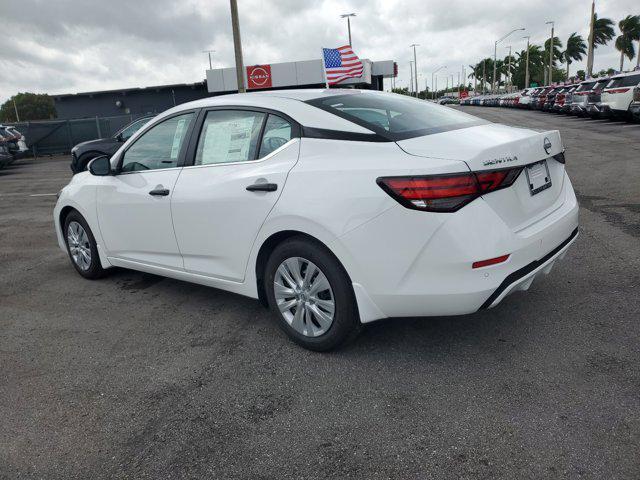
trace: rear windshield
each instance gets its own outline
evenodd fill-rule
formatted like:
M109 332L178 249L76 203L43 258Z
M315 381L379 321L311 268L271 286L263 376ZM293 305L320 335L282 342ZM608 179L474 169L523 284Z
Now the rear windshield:
M635 86L640 82L640 73L636 75L631 75L623 77L617 78L612 79L606 88L613 88Z
M307 103L369 129L389 140L395 141L489 123L479 118L453 109L403 95L393 94L355 94L333 95L308 101Z
M580 85L576 90L576 91L580 91L591 90L592 88L595 84L595 82L588 82L590 83L585 83Z

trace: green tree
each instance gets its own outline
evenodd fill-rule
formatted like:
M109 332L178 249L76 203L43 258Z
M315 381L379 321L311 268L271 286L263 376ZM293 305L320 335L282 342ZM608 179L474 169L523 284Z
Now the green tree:
M636 52L632 41L640 40L640 15L629 15L620 21L618 25L621 33L616 39L615 44L616 49L621 52L620 63L620 71L623 71L624 57L627 56L631 61L634 57Z
M39 120L55 118L56 114L53 98L46 94L22 93L18 93L5 102L0 108L0 122L17 122L16 109L18 110L18 114L21 121Z
M614 27L614 23L611 19L605 18L598 19L597 14L594 14L594 50L599 45L606 45L609 41L613 39L615 35Z
M584 70L578 70L576 75L577 75L578 78L583 81L584 79L585 81L586 73Z
M400 94L405 95L410 95L408 88L409 87L404 87L402 88L394 88L392 89L392 93Z
M556 65L556 61L562 61L563 52L561 49L563 48L563 44L558 37L554 37L553 40L552 65L555 69ZM545 41L543 53L544 63L547 70L547 74L545 74L545 83L551 83L554 78L562 78L553 75L551 79L548 78L549 55L550 47L550 38Z
M567 64L566 78L569 79L570 64L574 61L580 61L587 52L587 46L582 37L574 31L569 37L567 41L566 48L563 54L564 59Z
M529 74L531 83L535 83L542 84L544 80L544 57L542 47L538 45L531 44L529 47ZM516 65L513 74L513 81L514 85L526 87L525 83L526 71L527 52L526 49L515 53L516 59Z

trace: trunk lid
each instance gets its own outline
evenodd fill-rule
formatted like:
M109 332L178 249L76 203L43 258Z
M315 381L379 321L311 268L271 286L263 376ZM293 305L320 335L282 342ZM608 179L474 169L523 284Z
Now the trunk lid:
M514 231L520 230L548 215L562 204L561 194L564 180L564 165L552 157L564 151L559 132L555 130L542 132L496 124L487 124L399 141L397 143L406 153L422 157L464 161L471 171L483 171L524 167L545 159L552 186L532 195L525 167L513 185L507 188L483 195L483 198Z

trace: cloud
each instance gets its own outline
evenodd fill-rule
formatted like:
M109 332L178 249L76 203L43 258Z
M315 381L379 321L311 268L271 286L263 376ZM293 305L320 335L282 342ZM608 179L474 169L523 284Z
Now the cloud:
M65 93L202 81L209 60L202 50L215 48L214 63L218 66L232 66L234 61L228 0L184 0L180 2L165 0L112 1L82 0L4 0L0 5L0 103L19 91ZM574 31L588 38L589 0L532 1L422 0L271 0L239 0L239 7L245 63L250 64L319 58L321 47L342 45L347 42L346 25L339 13L357 12L352 21L353 47L362 58L397 60L400 70L398 85L408 85L408 61L413 58L409 45L418 42L418 67L421 82L431 81L431 71L446 64L448 74L456 74L461 68L493 54L494 41L514 28L525 27L532 42L542 44L549 34L547 20L556 21L556 35L565 40ZM636 0L600 0L597 7L599 15L617 21L628 14L639 14ZM619 56L612 43L596 50L595 69L618 67ZM508 44L518 51L525 47L524 32L517 32L499 45L498 55L504 57ZM573 72L584 67L584 62L572 63Z

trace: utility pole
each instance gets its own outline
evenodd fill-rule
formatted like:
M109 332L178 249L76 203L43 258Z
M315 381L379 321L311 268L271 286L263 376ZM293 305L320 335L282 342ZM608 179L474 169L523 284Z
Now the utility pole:
M548 85L551 85L553 81L552 79L553 71L552 73L553 61L553 54L554 32L554 28L555 24L554 21L549 21L545 23L547 24L551 24L552 25L551 30L550 45L549 52L549 66Z
M14 110L15 108L16 120L18 122L20 122L20 120L18 112L17 105L15 99L15 95L13 99Z
M346 13L348 14L343 14L342 13L341 18L345 18L347 19L348 29L348 35L349 45L352 46L352 40L350 24L350 17L355 17L357 13Z
M594 52L594 39L595 5L595 0L593 0L591 7L590 30L588 41L588 48L587 67L586 78L590 78L593 72Z
M522 37L527 39L526 61L525 76L525 84L524 88L529 88L529 56L530 40L530 36Z
M460 98L460 72L457 73L458 79L458 98Z
M212 59L211 54L217 52L214 50L204 50L203 53L208 53L209 63L209 69L212 70Z
M434 88L433 97L434 101L436 99L437 83L437 77L435 77L435 74L439 71L444 68L444 69L448 68L446 66L442 66L432 72L432 80L431 85L432 83L432 88ZM434 76L435 78L435 88L434 85Z
M409 46L413 48L414 58L414 62L413 60L415 72L414 79L415 77L415 93L416 99L418 96L418 81L417 66L416 51L416 47L420 45L415 43Z
M239 18L237 4L237 0L230 0L230 4L232 25L234 46L236 69L238 92L242 93L246 92L244 81L244 69L242 47L239 24Z

